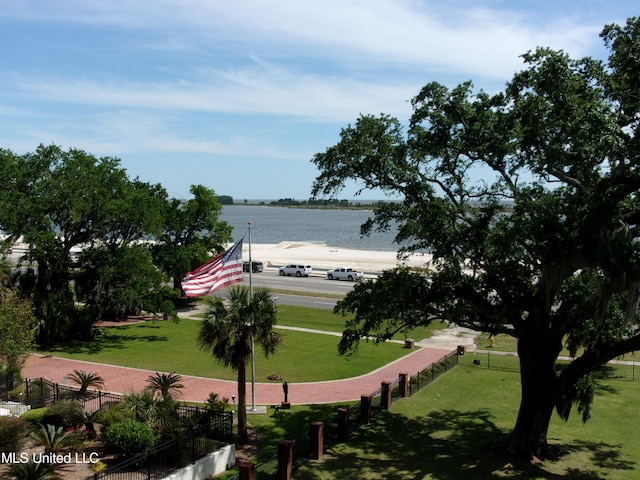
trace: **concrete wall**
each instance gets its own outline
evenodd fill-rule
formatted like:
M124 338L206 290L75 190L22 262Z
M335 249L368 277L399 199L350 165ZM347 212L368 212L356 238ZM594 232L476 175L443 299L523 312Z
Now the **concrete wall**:
M210 476L222 473L235 465L235 445L228 445L200 459L193 464L178 471L164 478L168 480L201 480L209 478Z

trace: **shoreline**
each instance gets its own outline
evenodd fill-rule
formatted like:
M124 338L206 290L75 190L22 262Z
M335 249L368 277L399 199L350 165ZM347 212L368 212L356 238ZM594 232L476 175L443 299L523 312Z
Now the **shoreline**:
M404 260L398 260L397 252L387 251L363 250L333 247L323 244L293 241L283 241L276 244L251 244L251 260L256 261L262 261L265 267L277 267L294 263L309 264L312 268L329 269L346 266L352 267L358 270L369 272L380 272L401 265L418 268L427 267L433 257L429 254L413 253ZM249 261L249 244L243 244L243 260Z

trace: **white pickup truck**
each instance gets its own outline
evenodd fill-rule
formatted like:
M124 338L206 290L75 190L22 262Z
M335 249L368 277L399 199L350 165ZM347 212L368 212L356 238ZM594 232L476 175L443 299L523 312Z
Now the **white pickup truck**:
M342 280L355 281L360 279L364 277L364 273L356 270L350 267L341 267L331 270L327 270L327 278L330 280Z

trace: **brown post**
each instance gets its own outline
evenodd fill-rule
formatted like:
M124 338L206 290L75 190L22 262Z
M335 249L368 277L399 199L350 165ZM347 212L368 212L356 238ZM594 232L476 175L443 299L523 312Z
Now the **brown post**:
M239 480L255 480L255 464L251 462L238 462L239 474Z
M391 403L391 389L390 387L391 383L387 381L381 382L381 407L385 410L389 410Z
M362 395L361 398L360 409L360 413L361 417L360 420L363 424L368 425L371 423L372 418L372 414L371 397L368 395Z
M408 373L403 373L399 374L399 394L401 398L405 398L408 396L408 392L409 382L410 378Z
M324 449L323 442L323 422L312 422L310 425L310 454L311 458L315 460L319 460L322 458Z
M278 460L278 480L290 480L292 475L293 455L293 446L294 442L287 440L279 440L277 452Z
M346 408L338 408L338 422L337 431L338 441L348 441L350 436L349 435L349 410Z

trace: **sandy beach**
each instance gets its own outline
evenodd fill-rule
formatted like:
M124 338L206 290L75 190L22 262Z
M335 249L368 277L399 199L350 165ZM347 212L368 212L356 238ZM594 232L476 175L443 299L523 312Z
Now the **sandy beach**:
M275 267L295 263L303 263L319 269L330 269L343 266L349 266L365 272L379 272L390 269L402 264L413 267L425 267L432 256L425 254L413 254L404 261L399 261L395 252L389 251L374 251L338 248L318 244L302 242L285 242L275 244L251 244L251 258L256 261L261 261L266 267L271 266ZM244 244L243 249L243 257L246 262L249 258L249 244Z
M308 264L315 268L322 270L345 266L352 267L363 272L376 273L390 269L402 264L412 267L425 267L431 259L431 255L425 254L411 254L404 262L397 259L397 252L387 251L378 251L351 249L332 247L326 245L306 242L285 241L275 244L251 244L251 258L256 261L262 261L265 267L277 267L295 263ZM19 241L13 247L13 254L9 255L10 261L24 254L27 249L27 245ZM248 262L249 256L249 245L245 242L243 246L243 259ZM82 251L78 247L71 250L77 252ZM230 248L230 244L225 248Z

